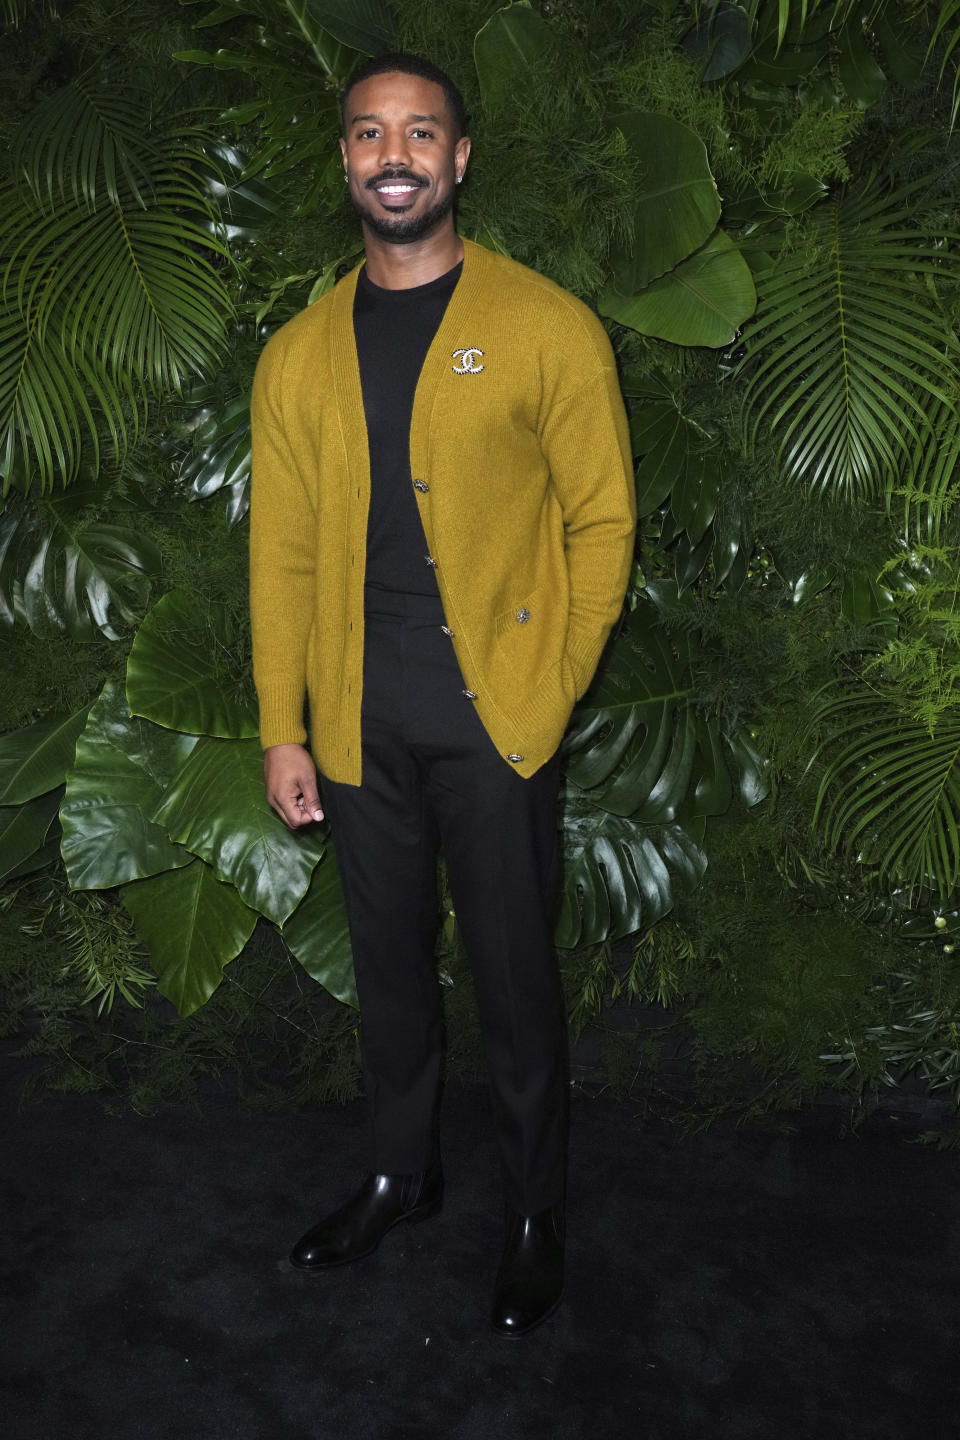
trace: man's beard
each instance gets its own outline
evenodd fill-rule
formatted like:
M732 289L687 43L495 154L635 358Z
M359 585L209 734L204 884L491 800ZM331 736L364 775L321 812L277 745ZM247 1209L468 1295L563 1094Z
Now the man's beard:
M414 242L429 234L443 222L451 212L453 204L453 192L451 188L445 196L441 196L434 204L415 216L380 214L372 214L361 206L351 194L351 201L363 224L384 241L395 244L406 244ZM399 179L409 177L389 177Z

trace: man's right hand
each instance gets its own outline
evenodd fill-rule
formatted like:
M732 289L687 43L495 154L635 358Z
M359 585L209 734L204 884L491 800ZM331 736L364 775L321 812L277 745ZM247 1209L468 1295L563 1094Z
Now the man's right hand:
M269 803L291 829L323 819L324 815L320 802L316 769L309 753L304 746L290 743L267 747L264 756L264 774L267 799Z

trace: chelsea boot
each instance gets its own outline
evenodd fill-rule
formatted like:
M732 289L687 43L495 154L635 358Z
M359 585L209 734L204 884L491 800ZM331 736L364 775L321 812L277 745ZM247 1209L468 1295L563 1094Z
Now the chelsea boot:
M441 1208L443 1185L442 1173L438 1165L429 1171L402 1175L369 1174L353 1197L341 1208L332 1213L304 1234L294 1247L290 1257L291 1264L300 1269L319 1270L350 1262L370 1254L389 1230L401 1221L422 1221L436 1215Z
M500 1334L510 1336L527 1333L549 1316L560 1302L564 1281L564 1207L559 1204L525 1217L507 1208L505 1246L494 1289L491 1320L494 1329Z

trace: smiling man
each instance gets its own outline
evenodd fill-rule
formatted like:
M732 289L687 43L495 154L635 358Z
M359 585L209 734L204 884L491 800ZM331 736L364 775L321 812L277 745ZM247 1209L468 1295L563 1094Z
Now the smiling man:
M622 602L632 550L634 513L628 432L609 342L592 311L542 276L457 235L452 202L470 156L462 98L450 78L426 60L403 54L380 57L358 70L343 96L343 174L363 231L366 262L270 339L254 383L251 607L267 798L291 828L329 818L343 881L360 1003L370 1130L370 1171L353 1196L300 1238L290 1259L311 1272L361 1258L396 1224L435 1216L443 1198L437 1123L442 1052L440 997L433 954L437 927L436 858L442 847L458 922L473 967L486 1047L506 1212L506 1242L493 1290L492 1323L502 1335L524 1334L555 1309L563 1288L566 1094L563 1010L551 937L557 861L558 747L574 703L587 687Z

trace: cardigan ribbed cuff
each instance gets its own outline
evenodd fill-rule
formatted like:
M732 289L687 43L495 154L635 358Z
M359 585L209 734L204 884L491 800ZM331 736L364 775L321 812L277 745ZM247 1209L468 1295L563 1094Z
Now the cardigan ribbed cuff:
M566 646L566 655L574 674L577 699L579 700L588 688L598 665L605 641L606 636L579 636L574 632L568 630Z
M304 744L308 735L303 722L304 706L304 689L302 684L270 685L258 689L261 746L265 749L275 745L295 743Z

